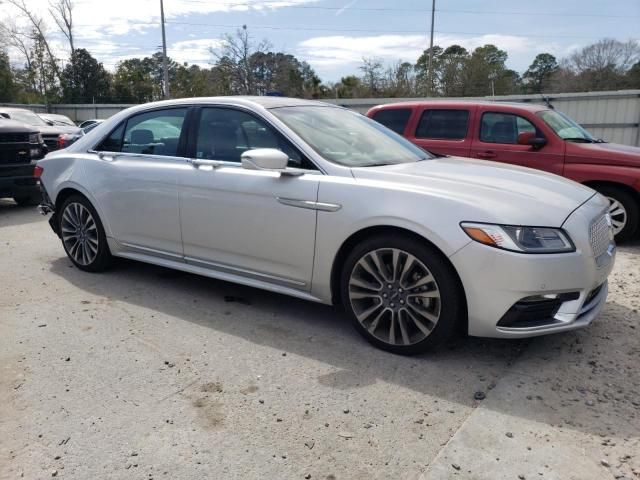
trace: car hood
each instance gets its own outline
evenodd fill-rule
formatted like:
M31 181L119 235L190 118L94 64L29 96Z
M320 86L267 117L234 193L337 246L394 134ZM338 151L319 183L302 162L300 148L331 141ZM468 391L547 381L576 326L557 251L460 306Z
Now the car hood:
M560 227L571 213L596 193L591 189L559 176L537 170L493 162L455 157L446 157L411 163L374 167L364 167L351 169L356 180L380 182L383 187L417 190L423 193L449 199L455 202L467 204L471 217L462 220L509 224Z
M66 126L39 126L35 127L43 135L58 135L68 133L77 133L82 130L78 127Z
M591 163L622 166L636 167L640 168L640 147L636 147L611 143L579 143L567 142L567 160L570 162Z

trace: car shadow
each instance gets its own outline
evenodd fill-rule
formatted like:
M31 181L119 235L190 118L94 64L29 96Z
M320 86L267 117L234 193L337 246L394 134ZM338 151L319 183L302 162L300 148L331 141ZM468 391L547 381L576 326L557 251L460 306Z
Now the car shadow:
M631 403L639 397L640 374L638 369L639 331L628 327L638 321L638 313L620 305L609 304L599 320L586 330L527 340L508 340L460 338L436 351L416 357L403 357L378 350L367 343L355 332L345 315L334 308L252 288L137 262L122 260L108 273L94 275L74 269L68 259L61 258L51 263L51 272L83 290L111 301L123 302L145 308L290 354L302 356L334 366L337 371L317 377L318 384L341 390L358 388L381 381L470 407L481 404L473 396L478 391L488 396L485 405L515 416L553 425L561 424L593 434L612 434L610 425L617 425L616 435L635 436L638 431L638 408ZM508 399L492 398L505 388L494 388L504 379L513 382L514 397ZM592 407L584 408L574 398L581 400L585 395L594 396ZM545 394L528 393L525 383ZM636 361L634 369L624 368L632 358ZM513 401L521 394L522 402Z
M0 199L0 228L7 226L18 226L33 223L44 220L44 217L40 214L35 206L20 206L10 199Z

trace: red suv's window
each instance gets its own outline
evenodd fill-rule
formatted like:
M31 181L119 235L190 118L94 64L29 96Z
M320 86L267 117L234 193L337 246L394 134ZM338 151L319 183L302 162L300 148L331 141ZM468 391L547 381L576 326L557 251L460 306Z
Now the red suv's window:
M387 109L385 110L380 110L373 115L373 119L390 129L400 134L403 134L411 114L411 109Z
M457 140L465 139L468 127L469 115L469 110L439 109L425 110L421 117L415 133L416 138Z
M531 122L520 116L512 114L488 112L482 115L480 134L480 138L481 142L507 144L517 144L517 139L519 134L525 132L532 132L542 137L542 133L536 132L536 128Z

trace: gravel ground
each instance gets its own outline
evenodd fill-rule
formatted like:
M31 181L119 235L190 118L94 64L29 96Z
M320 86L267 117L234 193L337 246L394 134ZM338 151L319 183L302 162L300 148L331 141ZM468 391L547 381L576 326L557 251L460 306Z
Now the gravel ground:
M325 479L540 478L575 479L640 478L640 242L620 248L606 309L592 326L582 331L523 341L462 339L439 351L410 359L379 351L365 343L339 313L330 308L240 286L123 260L108 274L88 274L73 268L45 220L32 209L19 208L9 201L0 201L0 263L3 275L0 304L0 478L139 479L197 479L212 478Z

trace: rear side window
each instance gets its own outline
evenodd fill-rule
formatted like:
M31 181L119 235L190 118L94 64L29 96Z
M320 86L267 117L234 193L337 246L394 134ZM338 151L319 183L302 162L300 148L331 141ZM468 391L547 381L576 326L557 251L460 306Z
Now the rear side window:
M122 148L123 152L165 156L177 156L178 145L187 109L182 107L177 109L158 110L137 115L128 119L124 135Z
M487 112L482 115L480 136L480 140L488 143L511 144L517 144L518 134L526 132L531 132L536 134L536 136L543 137L542 133L537 131L535 126L528 120L520 116L512 114L504 113Z
M456 140L463 140L466 136L468 128L469 118L469 110L441 109L424 110L417 127L415 134L416 138Z
M96 150L100 151L134 153L162 156L176 156L178 152L178 147L187 108L176 108L174 109L157 110L132 116L125 122L119 125L102 143Z
M387 109L385 110L380 110L373 115L373 119L390 129L399 134L403 134L411 114L411 109Z

